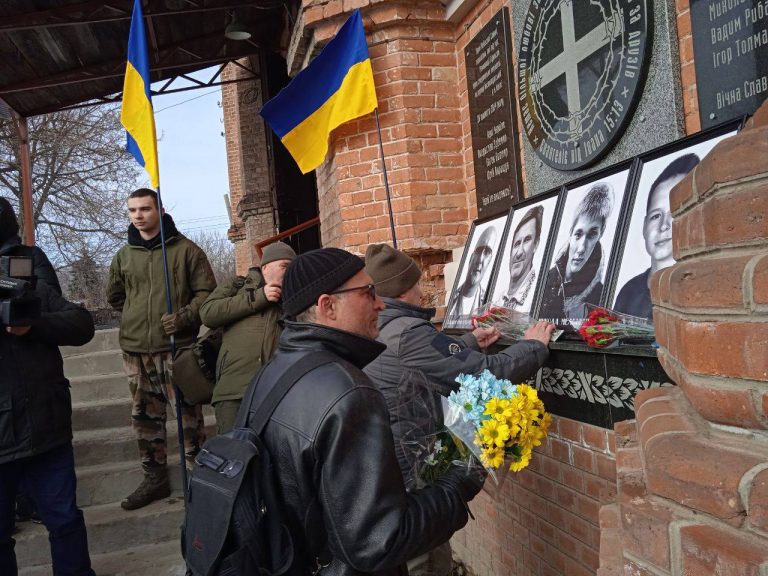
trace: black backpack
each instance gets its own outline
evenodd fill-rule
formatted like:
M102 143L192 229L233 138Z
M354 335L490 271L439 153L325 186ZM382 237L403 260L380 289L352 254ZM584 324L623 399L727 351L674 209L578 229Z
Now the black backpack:
M290 389L304 374L321 365L335 361L335 357L326 352L314 352L305 356L277 377L277 383L257 409L252 420L248 420L254 394L264 369L253 382L241 407L233 430L208 440L196 458L196 465L189 484L185 521L182 530L182 552L186 561L188 573L194 576L239 576L262 575L279 576L289 569L293 561L293 541L282 518L275 482L276 478L269 453L260 439L260 435L278 404Z

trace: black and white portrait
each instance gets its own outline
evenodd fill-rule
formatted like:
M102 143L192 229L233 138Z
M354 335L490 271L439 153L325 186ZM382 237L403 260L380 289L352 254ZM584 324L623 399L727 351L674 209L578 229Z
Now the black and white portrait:
M629 174L629 168L616 173L568 190L557 232L554 251L546 273L538 317L563 323L568 320L583 320L587 314L587 304L599 304L602 292Z
M445 328L471 328L471 314L475 309L484 304L490 279L490 274L503 232L507 217L506 213L496 218L482 223L473 225L456 278L457 280L448 302L444 324Z
M671 189L682 180L718 142L732 134L726 134L643 163L641 170L622 258L617 269L615 298L611 307L617 311L652 320L652 307L648 283L651 275L658 270L671 266L675 263L672 251L672 218L669 199Z
M507 237L498 257L500 262L497 274L492 286L491 296L489 302L525 313L530 313L538 280L540 276L548 238L552 225L557 203L557 196L551 196L540 201L514 209Z

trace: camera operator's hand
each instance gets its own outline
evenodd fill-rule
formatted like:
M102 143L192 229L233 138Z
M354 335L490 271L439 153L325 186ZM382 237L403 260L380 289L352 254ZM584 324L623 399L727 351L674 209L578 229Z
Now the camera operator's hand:
M271 283L264 286L264 292L266 297L268 301L273 302L278 302L281 296L281 287L279 284L275 284Z
M480 327L472 331L472 333L476 339L479 347L484 349L496 342L500 337L501 335L497 328L493 327Z
M546 321L538 321L527 329L524 333L524 339L537 340L541 342L546 346L549 345L551 336L556 327L554 324Z
M31 326L7 326L6 331L11 334L18 336L22 336L26 334L31 330Z
M162 315L161 320L162 325L164 330L167 335L172 335L179 331L181 327L181 320L177 313L167 314L167 313Z

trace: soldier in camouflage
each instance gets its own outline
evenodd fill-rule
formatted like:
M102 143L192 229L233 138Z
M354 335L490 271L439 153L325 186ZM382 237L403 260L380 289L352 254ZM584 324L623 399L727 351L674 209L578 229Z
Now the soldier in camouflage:
M177 347L194 342L200 327L199 308L216 286L212 270L205 253L195 244L178 232L170 216L163 214L173 314L166 313L166 298L160 238L160 215L155 191L140 188L129 196L128 207L131 223L128 230L128 244L119 250L111 263L108 288L108 302L115 308L122 311L119 340L133 401L132 421L144 473L143 482L120 505L127 510L136 509L170 495L167 467L166 440L166 417L167 405L174 402L172 362L170 339L173 334ZM202 407L182 403L182 421L187 459L193 459L205 439Z

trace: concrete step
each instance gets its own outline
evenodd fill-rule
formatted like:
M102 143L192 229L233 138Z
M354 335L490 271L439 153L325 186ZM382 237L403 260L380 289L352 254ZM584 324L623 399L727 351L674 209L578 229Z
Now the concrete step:
M82 508L122 501L127 495L134 491L143 479L143 473L137 457L132 461L121 462L78 467L76 471L77 477L77 503ZM176 493L182 493L182 480L177 451L168 456L168 465L169 479L172 490Z
M114 329L100 330L96 331L93 339L85 345L77 347L65 346L59 347L63 357L67 357L77 355L81 355L87 353L112 350L119 351L120 349L118 337L119 333L119 329Z
M111 350L106 351L92 352L71 356L67 356L64 360L64 372L67 377L71 379L86 376L113 374L123 371L123 365L122 356L119 351Z
M129 425L131 421L131 397L113 399L101 400L90 402L78 402L73 404L72 423L74 431L112 427L119 424Z
M120 371L115 373L98 375L90 375L74 377L69 377L71 388L72 403L76 403L114 399L122 399L130 405L130 401L131 397L127 378L121 367Z
M155 502L139 510L125 511L120 507L118 502L97 506L88 507L83 510L88 531L89 551L93 556L126 551L127 544L134 547L173 542L178 546L181 525L184 513L183 500L180 493L166 499ZM43 526L24 522L22 531L15 535L17 563L21 568L51 564L50 553L47 531ZM148 575L156 572L144 572Z
M185 576L185 566L180 551L180 545L178 539L174 539L167 542L129 548L116 552L95 555L91 554L92 567L98 576ZM19 570L19 576L50 576L52 571L51 565L42 565Z
M131 425L115 427L86 430L81 430L74 433L73 443L76 466L78 467L129 461L135 461L138 457L136 441ZM166 424L167 434L167 451L169 455L178 451L178 439L176 421L169 418ZM215 417L210 413L205 416L206 430L206 437L212 437L215 433Z

